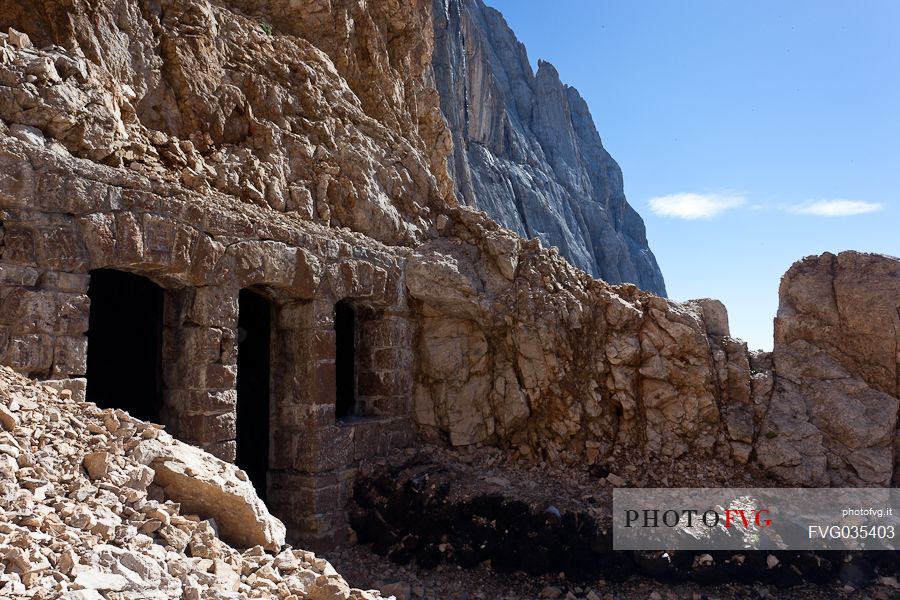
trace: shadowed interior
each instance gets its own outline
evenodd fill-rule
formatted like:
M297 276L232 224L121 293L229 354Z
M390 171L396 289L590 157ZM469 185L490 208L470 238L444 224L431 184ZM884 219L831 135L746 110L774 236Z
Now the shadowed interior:
M356 375L356 315L353 306L345 300L336 303L335 307L336 361L335 367L336 375L336 418L341 419L356 416L357 400Z
M246 471L262 500L266 499L269 448L271 320L271 305L268 300L250 290L240 290L239 299L237 377L236 465Z
M88 381L86 399L104 408L120 408L143 420L159 422L162 387L161 364L161 345L164 291L147 278L125 272L110 270L96 270L91 272L88 293L90 304L86 377Z

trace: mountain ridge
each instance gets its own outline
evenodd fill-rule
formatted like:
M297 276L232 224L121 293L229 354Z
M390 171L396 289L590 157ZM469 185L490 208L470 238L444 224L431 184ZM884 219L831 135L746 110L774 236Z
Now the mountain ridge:
M642 219L625 198L621 169L604 147L586 102L575 88L562 82L554 65L540 59L534 72L525 49L500 13L479 0L433 0L435 47L432 62L442 110L455 144L449 166L459 202L485 211L502 225L523 236L537 238L546 246L557 246L561 254L580 269L612 283L630 282L660 295L666 295L664 279L648 243Z

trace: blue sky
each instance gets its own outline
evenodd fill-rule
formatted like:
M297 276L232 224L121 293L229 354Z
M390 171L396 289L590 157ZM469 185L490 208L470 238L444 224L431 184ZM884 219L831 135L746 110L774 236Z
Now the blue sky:
M533 66L539 58L553 62L564 82L576 87L589 104L604 144L623 169L626 195L646 222L650 244L658 259L672 300L715 296L729 308L732 334L748 341L751 348L771 349L779 279L793 262L807 255L851 249L900 256L900 3L893 0L812 0L733 2L711 1L487 0L499 10L527 48Z

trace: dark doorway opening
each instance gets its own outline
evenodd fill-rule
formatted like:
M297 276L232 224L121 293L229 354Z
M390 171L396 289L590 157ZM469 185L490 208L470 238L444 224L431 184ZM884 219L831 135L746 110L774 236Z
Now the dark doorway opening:
M250 290L240 290L239 297L237 379L236 464L247 473L261 499L266 500L269 449L270 387L271 305L268 300Z
M161 347L164 291L148 279L129 273L111 270L91 270L88 292L90 303L86 378L88 382L85 398L103 408L119 408L142 420L159 422L162 398Z
M357 395L356 372L356 312L351 304L344 299L335 304L335 318L334 322L336 342L335 364L336 380L336 404L335 413L337 419L345 419L356 416Z

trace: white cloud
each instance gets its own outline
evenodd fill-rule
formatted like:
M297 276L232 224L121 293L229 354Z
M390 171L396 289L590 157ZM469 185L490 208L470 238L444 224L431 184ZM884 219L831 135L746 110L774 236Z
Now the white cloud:
M698 219L709 219L723 212L744 205L747 200L740 194L716 193L701 194L693 193L679 193L651 198L649 204L651 210L654 214L665 217L693 220Z
M789 211L798 214L803 214L830 217L840 217L856 215L879 211L883 208L883 204L854 200L835 199L829 200L812 201L789 207Z

